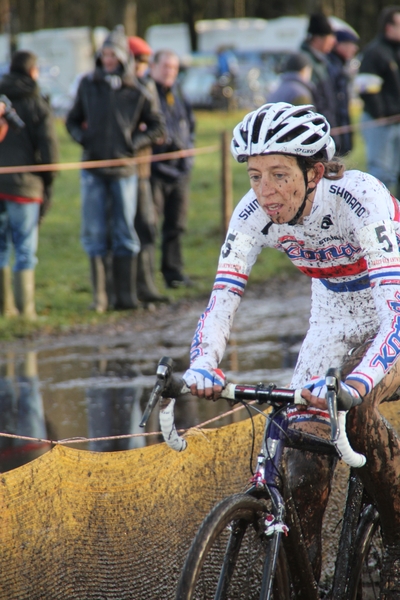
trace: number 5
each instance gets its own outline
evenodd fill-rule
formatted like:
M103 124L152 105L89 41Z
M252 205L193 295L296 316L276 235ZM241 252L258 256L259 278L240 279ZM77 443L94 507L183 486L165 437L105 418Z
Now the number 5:
M388 236L384 233L386 230L385 226L380 226L375 228L376 233L378 241L381 243L387 242L388 246L387 247L383 247L384 252L390 252L393 250L393 246Z

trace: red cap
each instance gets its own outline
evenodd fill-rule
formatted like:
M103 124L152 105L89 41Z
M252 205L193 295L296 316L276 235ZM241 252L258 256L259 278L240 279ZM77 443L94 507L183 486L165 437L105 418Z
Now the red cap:
M128 38L129 46L130 51L135 57L141 55L152 55L153 51L146 41L140 37L136 36L132 36Z

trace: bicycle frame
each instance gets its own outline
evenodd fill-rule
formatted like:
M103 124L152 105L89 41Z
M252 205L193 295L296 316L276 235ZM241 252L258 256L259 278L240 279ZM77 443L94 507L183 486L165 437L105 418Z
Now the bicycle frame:
M298 596L310 600L319 600L318 585L315 579L307 548L304 541L300 522L292 496L282 477L284 449L289 448L342 459L352 467L350 475L334 579L330 597L339 600L356 599L358 582L350 582L352 578L350 566L358 556L354 541L359 520L363 494L363 487L355 474L354 467L365 465L365 457L352 449L347 438L345 424L345 411L359 403L342 390L340 384L340 371L329 368L326 377L328 409L331 421L331 441L309 433L289 427L287 408L289 404L302 405L307 404L301 394L301 390L279 389L273 384L243 385L227 384L221 396L235 403L246 400L254 400L259 404L267 404L273 408L269 415L263 413L267 420L261 451L258 457L256 471L245 494L272 501L272 509L261 522L263 535L269 545L268 559L264 565L260 599L271 600L273 583L282 541L288 561L292 566L289 573ZM160 360L157 372L157 381L139 426L144 426L151 411L161 396L166 399L160 410L160 424L164 439L171 448L180 452L186 448L187 441L178 435L174 421L174 398L188 391L184 381L172 376L173 360L165 356ZM365 526L365 531L373 532L377 525L379 516L372 504L364 512L360 520ZM227 547L231 546L235 555L235 537L233 533ZM227 564L222 567L231 573L235 562L229 563L229 557ZM360 546L365 541L365 549L369 543L366 537L360 539ZM224 578L221 574L220 586ZM341 407L338 413L338 400Z
M274 549L273 558L264 570L264 579L270 587L262 589L261 598L270 600L272 592L272 584L280 545L282 539L289 563L297 565L294 570L292 565L290 570L297 593L309 600L319 600L318 585L315 580L306 546L302 537L300 523L293 500L287 490L282 489L281 474L285 447L330 456L338 456L336 449L332 443L320 437L289 427L287 408L273 408L267 419L261 451L258 456L256 470L247 493L258 498L268 497L272 503L272 512L266 517L265 528L265 535L270 538L270 543ZM331 593L331 597L337 600L345 599L348 586L348 565L351 564L354 547L353 542L358 522L363 491L363 487L353 470L351 470L342 526L339 542L338 558ZM286 537L289 531L291 539Z

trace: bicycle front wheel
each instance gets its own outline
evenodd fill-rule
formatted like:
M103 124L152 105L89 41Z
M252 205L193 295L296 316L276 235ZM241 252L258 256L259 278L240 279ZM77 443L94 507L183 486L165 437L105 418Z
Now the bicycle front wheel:
M374 507L371 505L366 508L361 518L355 541L355 547L357 551L352 569L350 571L348 596L349 600L378 600L380 593L380 576L382 567L383 553L383 546L378 513Z
M186 559L177 588L176 600L289 600L290 596L289 578L282 543L277 551L264 533L264 521L268 508L267 503L245 494L238 494L221 501L209 514L203 522L193 542ZM263 572L273 579L271 593L263 592L261 597L261 591L271 587L269 581L263 581ZM276 558L276 568L270 568Z

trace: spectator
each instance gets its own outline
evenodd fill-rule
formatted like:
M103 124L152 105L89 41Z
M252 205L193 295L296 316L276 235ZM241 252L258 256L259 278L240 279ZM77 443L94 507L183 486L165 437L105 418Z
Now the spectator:
M3 118L4 113L6 108L6 106L4 102L0 102L0 142L2 142L6 135L8 131L8 124L5 118Z
M83 77L79 85L74 104L67 116L66 125L71 136L83 146L83 160L116 159L135 156L138 150L164 135L163 117L154 107L151 98L144 88L137 82L130 64L127 38L118 27L105 40L97 59L95 71ZM138 305L136 288L137 260L140 244L133 224L136 212L137 184L136 168L133 164L97 169L83 169L81 176L82 204L82 225L81 238L83 247L90 259L94 303L93 308L98 312L104 312L110 304L106 288L106 270L110 228L115 304L114 309L135 309ZM111 200L111 219L108 218L108 204ZM138 127L142 122L146 125L145 132Z
M181 238L185 228L189 195L190 173L193 162L193 158L177 158L177 159L153 162L151 180L154 200L159 214L163 216L162 233L162 257L161 270L167 287L172 288L192 285L191 280L183 273L183 260L181 244ZM156 84L162 111L165 117L167 131L165 139L162 143L153 145L153 154L177 151L193 147L194 138L194 117L190 107L183 97L176 81L179 70L179 58L175 53L169 50L161 50L155 54L151 67L151 74Z
M284 64L283 73L278 87L268 96L267 103L278 102L286 102L295 105L315 104L315 85L311 82L312 72L312 67L311 62L307 54L300 52L290 55Z
M335 30L336 38L336 42L332 52L328 54L328 58L330 66L330 73L333 81L336 98L336 115L335 122L337 127L349 126L351 124L350 113L350 95L349 90L350 78L348 70L349 63L354 57L358 50L359 38L356 32L350 29ZM353 146L353 136L351 131L347 131L334 136L333 135L336 146L336 151L338 155L344 155L350 152Z
M335 43L336 39L333 29L327 17L321 13L315 13L310 16L306 40L301 44L301 49L310 59L312 66L312 81L315 86L315 102L316 110L327 118L332 128L336 125L335 117L336 113L335 98L335 94L332 80L330 76L327 56L331 51Z
M378 24L378 36L365 48L359 72L363 75L366 85L359 91L364 104L364 111L360 120L365 126L362 131L366 146L367 166L368 172L378 178L393 192L399 197L400 190L398 182L400 173L400 122L377 126L369 126L372 120L400 114L400 6L392 6L384 8L381 12ZM366 75L370 76L372 87L368 85ZM376 80L380 85L375 85Z
M45 189L49 190L54 177L54 171L37 173L13 173L0 175L0 293L1 311L4 316L20 315L31 320L36 319L35 298L35 282L34 271L37 261L38 231L40 208L45 193ZM41 96L37 82L39 74L36 55L26 51L18 51L12 57L9 73L4 75L0 83L0 94L4 94L10 99L17 114L25 122L25 127L19 130L10 127L0 146L0 167L39 164L48 164L58 162L58 151L51 110L46 100ZM11 283L10 258L12 245L15 251L14 274L14 283L15 299Z
M168 297L160 295L155 280L155 247L157 235L157 223L156 210L154 205L150 181L151 167L150 162L138 164L138 189L137 210L135 220L135 226L140 242L140 251L138 257L137 282L137 291L139 300L146 302L163 302L168 301ZM136 76L141 84L145 86L151 96L157 110L159 110L159 99L155 84L149 73L149 64L153 51L146 41L137 36L133 36L129 38L130 51L134 58ZM152 153L152 146L150 144L138 151L137 156L150 157Z

